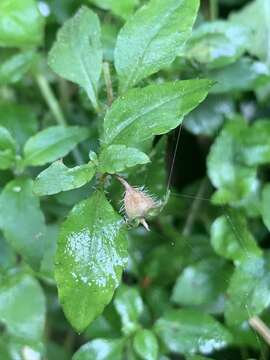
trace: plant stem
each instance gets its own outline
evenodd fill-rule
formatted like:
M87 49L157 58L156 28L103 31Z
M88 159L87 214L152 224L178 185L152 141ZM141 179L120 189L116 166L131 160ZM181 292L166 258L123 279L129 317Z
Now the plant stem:
M45 76L41 74L37 74L36 76L36 80L40 90L43 97L54 117L58 125L67 126L67 122L57 99L54 94ZM75 160L77 164L83 164L83 159L78 149L73 149L72 152L74 159Z
M249 321L250 326L258 333L261 335L268 345L270 345L270 330L267 326L259 317L255 316L254 315Z
M52 113L53 114L56 121L59 125L63 125L66 126L67 124L62 111L58 102L45 76L39 74L37 75L36 76L36 80L44 99L46 102Z
M108 105L111 106L111 105L113 101L113 90L111 77L110 70L110 66L108 62L104 62L103 65L103 73L106 86L107 94Z
M209 6L209 10L210 20L213 21L217 19L219 14L218 4L218 0L208 0L210 1Z
M203 195L204 195L206 188L207 183L207 179L203 179L201 183L197 193L193 202L190 209L184 228L182 233L185 237L186 236L190 235L194 223L201 204Z

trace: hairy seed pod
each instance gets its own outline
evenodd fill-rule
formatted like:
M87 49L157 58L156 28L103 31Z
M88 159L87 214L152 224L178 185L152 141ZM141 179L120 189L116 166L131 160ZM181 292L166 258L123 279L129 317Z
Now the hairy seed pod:
M149 212L157 207L157 205L153 198L147 194L141 189L134 188L127 183L122 177L117 177L122 184L125 188L124 202L124 206L125 212L129 220L139 219L140 223L149 231L149 227L145 219Z

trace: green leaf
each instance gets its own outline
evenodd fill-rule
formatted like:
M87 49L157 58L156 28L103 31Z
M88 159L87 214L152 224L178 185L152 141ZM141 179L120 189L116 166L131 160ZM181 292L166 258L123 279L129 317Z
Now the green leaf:
M38 124L36 115L31 106L19 105L14 102L7 102L3 103L0 103L0 114L1 112L0 121L0 125L5 127L9 130L11 134L16 140L17 146L22 146L29 137L36 133L38 128Z
M80 142L84 140L88 137L88 130L85 128L74 126L65 127L60 125L58 126L52 126L45 129L30 138L26 143L24 147L24 154L25 158L24 161L26 165L39 166L56 160L66 155Z
M199 5L199 0L152 0L146 5L140 8L131 19L127 22L118 35L115 51L115 64L118 75L122 92L133 86L141 80L167 66L172 63L190 35L192 27L196 17Z
M47 225L45 234L44 239L45 246L44 255L42 259L40 269L40 273L46 277L46 279L54 280L54 261L56 250L58 234L59 234L59 226L55 224L49 224L51 225Z
M261 211L263 221L268 230L270 231L270 185L269 183L265 185L262 192Z
M253 125L248 128L245 136L242 136L241 140L241 147L242 145L241 154L241 160L246 164L252 166L256 166L270 163L270 144L269 140L270 136L270 123L268 119L264 120L260 120L256 121Z
M100 38L101 36L100 24L97 15L83 5L72 18L66 21L58 33L57 38L49 54L49 65L56 73L66 79L76 83L83 87L92 103L94 108L98 108L97 98L98 84L102 67L102 50Z
M111 174L123 171L127 168L132 167L139 164L145 164L151 161L148 156L136 148L128 147L124 145L110 145L102 151L99 157L99 163L98 170L102 173L111 173Z
M43 36L44 20L38 9L36 1L32 0L1 0L0 5L0 46L15 47L37 46L41 43Z
M121 360L123 355L122 356L123 348L123 341L117 339L113 340L101 339L96 339L84 345L76 352L72 358L72 360Z
M25 339L20 339L16 336L9 335L5 333L0 339L4 342L6 350L9 354L2 358L5 360L10 360L19 359L17 360L26 359L32 359L41 360L44 353L44 349L41 341L38 342L28 341ZM3 355L1 351L1 346L0 349L0 355Z
M158 343L157 339L155 335L152 331L145 329L141 329L136 333L133 341L133 345L136 352L140 357L141 359L148 360L157 360L158 358Z
M179 273L187 264L201 260L203 258L214 254L209 244L209 239L199 235L186 238L174 233L173 234L174 239L172 243L168 242L159 246L155 246L153 250L149 251L149 254L141 265L143 268L144 274L152 280L163 286L171 284L175 282L175 278L179 275ZM170 266L167 266L168 262L170 258ZM188 242L190 246L186 246ZM156 241L156 234L155 239Z
M212 95L213 96L208 96L208 98L194 110L189 114L187 115L183 124L185 128L195 135L212 136L216 135L219 129L225 120L227 118L231 118L235 111L234 101L229 97L224 96Z
M137 289L122 285L117 291L115 296L114 303L115 307L121 318L122 325L122 329L125 334L130 334L134 332L137 328L139 324L139 318L143 311L143 302L138 290Z
M49 166L49 167L39 174L34 183L34 193L40 196L45 195L50 195L78 188L84 185L90 181L93 177L95 173L95 166L91 163L71 168L66 167L62 161L63 160L58 160Z
M257 88L268 83L270 79L270 72L268 67L264 63L257 61L255 61L250 58L243 57L233 64L220 69L216 69L206 73L205 76L206 76L216 82L210 93L221 94L232 92L251 91Z
M263 310L269 306L270 302L270 280L269 255L267 258L255 257L249 257L241 264L237 267L231 279L228 290L228 300L225 309L225 315L227 322L231 325L238 325L256 315L259 315Z
M38 282L32 277L26 274L15 273L2 278L0 286L0 319L6 325L8 332L18 338L23 339L27 344L27 341L34 342L43 340L42 338L45 322L45 298L42 290Z
M221 293L226 290L226 280L231 276L231 267L218 257L214 257L204 259L194 264L192 264L185 268L178 278L174 287L172 297L173 302L179 305L196 306L210 303L216 300Z
M44 247L44 237L45 231L44 216L40 209L38 197L34 196L32 189L33 187L33 181L30 179L22 177L23 178L17 178L8 183L1 193L0 198L0 226L4 233L6 239L13 249L25 258L23 259L35 268L38 268L43 255Z
M16 53L3 60L0 65L0 84L5 85L17 82L21 79L26 72L28 72L36 59L36 54L32 51L26 51L24 52Z
M207 162L207 168L209 177L212 183L218 190L214 195L213 201L218 204L234 203L251 194L252 191L256 182L256 168L245 165L241 158L241 141L246 136L247 130L246 124L244 120L238 117L237 119L227 122L225 126L213 144L208 155Z
M0 126L0 150L11 149L14 153L16 149L16 145L14 140L9 131L4 127Z
M248 50L250 54L254 55L263 61L270 65L270 4L268 0L256 0L251 2L237 13L233 13L230 19L234 23L243 25L249 30L250 34L249 40L247 43Z
M155 330L168 349L172 352L184 354L193 354L196 352L200 352L203 354L208 354L216 350L222 349L232 341L231 335L226 328L219 323L219 322L209 315L197 310L192 310L183 309L179 310L169 310L162 318L158 319L155 325Z
M119 284L121 277L122 271L127 262L127 244L122 219L113 209L102 192L98 192L88 199L83 201L75 206L62 226L59 238L56 259L56 269L55 274L58 287L60 301L67 317L76 330L82 331L102 312L104 308L110 301L113 295L115 289Z
M245 27L234 24L224 21L216 21L212 22L206 22L193 31L191 38L188 40L182 54L191 61L194 61L210 69L219 68L230 64L234 62L244 53L248 39L248 33Z
M102 9L111 11L112 13L125 19L127 19L133 12L135 8L139 3L139 0L89 0L90 2L99 7Z
M7 169L13 166L15 161L16 149L16 144L14 140L9 131L5 128L1 126L0 127L0 170Z
M1 235L0 236L0 271L8 269L12 267L15 267L16 263L16 255L7 242L3 239Z
M205 98L213 82L206 80L188 80L149 86L142 89L133 89L117 99L105 116L103 141L106 145L111 144L125 144L129 146L139 143L151 138L155 135L164 134L177 127L182 121L184 116L201 103Z
M237 262L238 263L245 261L247 257L256 256L260 256L262 253L261 249L258 246L253 236L250 232L247 226L247 222L244 216L235 210L230 210L227 214L216 219L213 223L211 229L211 243L215 251L218 255Z

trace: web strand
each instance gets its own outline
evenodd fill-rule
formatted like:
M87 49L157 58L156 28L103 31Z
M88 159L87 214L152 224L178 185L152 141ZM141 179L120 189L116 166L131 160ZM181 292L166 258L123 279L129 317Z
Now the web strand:
M178 145L179 147L181 133L182 127L182 123L181 123L178 130L177 138L175 147L172 160L171 166L170 170L167 184L166 193L168 193L171 183L173 172L175 164L176 156L178 149Z

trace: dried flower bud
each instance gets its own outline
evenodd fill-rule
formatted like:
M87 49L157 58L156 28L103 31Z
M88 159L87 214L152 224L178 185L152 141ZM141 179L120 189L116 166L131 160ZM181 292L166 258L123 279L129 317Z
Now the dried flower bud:
M138 219L143 226L149 231L149 227L145 219L145 218L153 208L154 209L157 208L157 204L153 198L147 194L141 189L134 188L128 184L125 180L120 177L117 177L122 184L125 188L124 205L125 212L129 220Z

